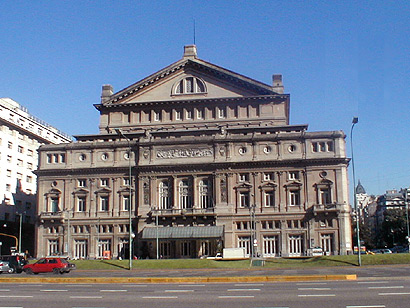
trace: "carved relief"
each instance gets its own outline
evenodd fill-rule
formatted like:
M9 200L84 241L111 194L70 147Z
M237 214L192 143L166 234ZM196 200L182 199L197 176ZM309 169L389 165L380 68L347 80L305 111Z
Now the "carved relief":
M187 158L204 157L209 156L213 157L213 149L211 148L201 148L203 149L197 148L192 148L190 149L178 149L162 150L158 150L157 153L157 158L162 159Z

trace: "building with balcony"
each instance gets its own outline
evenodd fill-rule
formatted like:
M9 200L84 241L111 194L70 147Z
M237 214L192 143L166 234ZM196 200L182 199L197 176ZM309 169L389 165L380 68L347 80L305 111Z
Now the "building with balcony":
M37 257L52 254L67 254L74 258L128 257L131 215L131 232L136 235L132 244L133 254L143 258L193 258L215 254L225 247L243 247L246 254L268 257L308 255L312 248L321 246L327 254L346 254L352 251L347 169L349 160L345 152L345 134L341 131L308 132L307 125L289 124L290 96L285 94L281 75L274 74L271 86L197 58L196 45L185 46L182 59L139 81L115 93L109 84L102 87L101 102L94 105L100 114L99 134L75 136L76 143L41 146L40 153L37 236ZM63 155L64 161L52 159Z

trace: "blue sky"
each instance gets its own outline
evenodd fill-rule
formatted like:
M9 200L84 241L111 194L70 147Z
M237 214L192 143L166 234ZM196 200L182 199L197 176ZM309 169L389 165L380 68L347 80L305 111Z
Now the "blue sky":
M369 194L383 194L385 190L410 186L410 18L410 1L203 1L196 0L182 1L107 1L4 0L0 2L0 97L10 97L29 109L31 113L70 135L94 134L98 132L99 114L92 104L99 103L102 84L111 84L118 91L181 58L184 45L193 44L193 24L195 19L196 31L195 41L200 58L268 84L273 73L282 73L286 92L291 94L291 124L309 124L309 131L330 130L343 130L347 135L347 153L350 157L350 132L352 116L359 116L359 122L354 129L354 153L356 174Z

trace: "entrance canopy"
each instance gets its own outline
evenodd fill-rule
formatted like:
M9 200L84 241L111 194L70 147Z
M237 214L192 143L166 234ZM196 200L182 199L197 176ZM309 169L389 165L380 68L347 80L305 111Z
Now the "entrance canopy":
M210 238L223 238L224 226L188 226L186 227L144 227L142 234L142 239L149 240L158 238L159 239L187 239Z

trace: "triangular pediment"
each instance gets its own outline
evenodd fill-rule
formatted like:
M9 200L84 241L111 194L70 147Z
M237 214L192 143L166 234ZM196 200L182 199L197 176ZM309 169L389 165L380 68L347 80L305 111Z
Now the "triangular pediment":
M97 108L114 106L118 105L147 102L157 102L175 100L188 100L220 98L229 98L268 95L276 95L272 87L260 82L207 62L196 58L189 58L180 60L161 70L116 93L102 98L102 105L96 105ZM195 89L191 89L187 91L178 91L178 86L181 82L188 79L193 80ZM203 83L203 87L198 87L198 83ZM189 87L188 83L183 85Z

